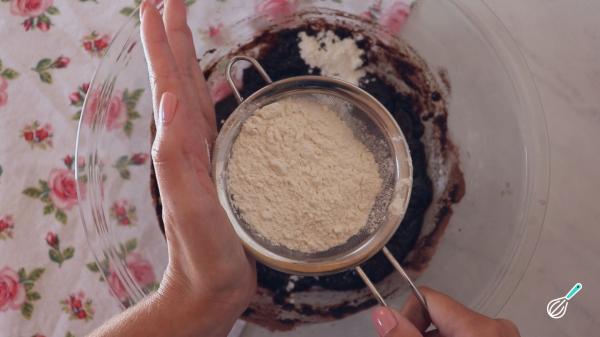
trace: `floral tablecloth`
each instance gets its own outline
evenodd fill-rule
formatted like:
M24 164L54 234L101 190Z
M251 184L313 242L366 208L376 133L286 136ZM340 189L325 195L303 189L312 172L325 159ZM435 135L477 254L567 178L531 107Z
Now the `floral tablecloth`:
M112 37L137 5L134 1L58 0L1 0L0 5L0 336L82 336L121 310L117 302L108 295L107 287L94 271L94 259L87 248L77 209L77 199L72 168L77 164L73 157L78 115L91 77ZM138 241L131 240L128 258L143 283L156 284L158 276L148 260L136 252ZM130 225L136 222L136 210L132 200L116 200L110 213L122 225ZM123 167L148 164L148 156L144 153L131 153ZM123 116L125 101L115 105L116 117ZM114 123L124 125L120 117Z
M88 247L77 209L77 199L73 169L74 165L85 165L85 161L72 158L79 115L92 75L111 39L139 3L134 0L0 0L0 337L27 336L83 336L122 309L110 295L105 283L120 282L109 278L103 282ZM157 287L160 277L149 260L140 253L141 240L134 238L125 243L128 269L133 272L137 282L149 288ZM111 103L110 123L115 128L128 132L137 122L136 106L140 93L133 91ZM113 200L109 215L119 226L133 226L137 223L136 200ZM128 153L114 166L124 179L134 173L134 167L148 165L149 156L145 153ZM382 20L391 30L398 30L408 13L407 0L391 4ZM284 15L298 0L256 0L255 9ZM373 17L381 14L382 0L366 3L364 16ZM219 26L205 27L208 38L219 39ZM187 0L188 5L193 5L195 0Z

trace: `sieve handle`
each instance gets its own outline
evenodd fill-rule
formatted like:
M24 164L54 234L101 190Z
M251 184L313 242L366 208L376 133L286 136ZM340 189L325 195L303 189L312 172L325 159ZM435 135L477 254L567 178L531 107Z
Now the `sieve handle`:
M233 79L232 74L234 64L238 62L243 60L251 63L256 69L259 73L262 78L269 84L273 82L270 77L264 69L257 60L251 57L247 56L238 55L233 57L232 57L228 63L226 70L226 78L231 88L238 103L242 103L244 99L239 92L237 88Z
M388 249L385 246L382 250L386 257L396 270L404 279L409 285L412 291L416 297L423 307L426 313L429 314L429 311L427 303L424 297L413 282L405 271ZM372 293L376 298L380 304L386 307L388 306L380 293L361 267L359 266L355 267L355 269L358 274L365 283Z

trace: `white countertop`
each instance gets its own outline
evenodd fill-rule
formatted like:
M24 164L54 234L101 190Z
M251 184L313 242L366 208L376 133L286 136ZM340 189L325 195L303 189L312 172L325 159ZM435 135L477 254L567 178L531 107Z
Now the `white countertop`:
M536 252L522 281L500 315L516 322L523 336L597 336L600 330L600 209L597 195L600 187L600 0L484 0L504 23L524 53L539 91L544 108L550 140L551 182L546 220ZM570 302L566 316L559 320L553 320L545 313L548 300L564 295L576 281L585 285L579 295Z

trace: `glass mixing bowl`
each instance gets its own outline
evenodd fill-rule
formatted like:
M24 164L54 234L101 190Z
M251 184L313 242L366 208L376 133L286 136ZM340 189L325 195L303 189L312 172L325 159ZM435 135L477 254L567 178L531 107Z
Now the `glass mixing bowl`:
M545 120L536 89L526 63L501 22L482 1L464 0L420 0L397 36L415 49L442 83L447 79L451 83L448 124L450 136L459 151L461 168L466 182L466 193L461 202L453 207L454 213L432 260L415 282L442 291L484 314L495 316L510 297L524 273L533 254L544 220L549 180L548 145ZM149 185L150 169L146 156L150 153L152 108L146 65L140 43L138 18L135 13L115 37L88 90L78 133L76 155L85 159L87 165L77 170L81 215L90 247L96 257L100 272L108 279L109 290L125 307L137 302L156 288L156 284L148 284L139 279L131 263L131 251L153 262L155 275L160 279L167 262L167 248L158 224ZM260 12L269 6L256 6L256 1L201 1L189 8L190 22L202 67L210 66L241 44L250 41L257 31L277 21L270 13ZM290 15L305 10L322 11L324 20L333 21L341 19L325 9L339 10L357 15L373 10L373 3L360 1L267 1L273 9ZM342 332L347 336L363 336L371 331L368 315L365 311L341 320L311 325L302 325L291 331L271 333L291 335L329 335ZM115 221L115 201L135 201L137 224L124 226ZM409 291L404 288L390 295L388 303L399 307ZM252 323L243 333L248 336L263 335L270 332ZM382 1L383 12L392 2ZM434 215L427 214L426 223Z

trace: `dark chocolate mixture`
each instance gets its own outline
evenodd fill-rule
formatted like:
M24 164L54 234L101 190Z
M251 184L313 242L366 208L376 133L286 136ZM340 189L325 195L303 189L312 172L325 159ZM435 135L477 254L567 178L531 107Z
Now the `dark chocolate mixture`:
M440 209L436 218L440 230L418 241L422 228L425 214L433 200L433 188L431 180L427 173L427 163L426 149L422 141L425 120L433 119L438 128L440 140L444 148L449 146L446 134L446 115L433 116L430 105L445 100L441 93L427 91L418 74L422 70L398 54L393 66L403 82L412 89L412 93L403 93L379 74L371 73L361 80L360 86L376 98L388 109L403 131L410 149L414 170L412 193L406 214L399 228L387 246L395 257L405 265L412 264L416 269L425 267L433 253L430 248L436 244L451 214L451 204L460 200L464 191L464 183L460 170L455 176L455 186L451 188L452 192ZM289 288L290 275L276 271L259 263L257 269L260 292L272 295L272 304L285 311L296 312L304 316L320 315L328 319L339 318L371 306L376 303L372 298L359 303L344 303L325 308L320 308L303 305L295 305L289 298L291 293L325 289L339 291L363 289L366 285L354 271L349 271L327 276L315 277L292 277L294 286ZM321 24L264 33L246 46L237 51L242 54L257 46L261 46L258 60L274 81L298 75L319 74L319 68L309 73L309 68L300 55L298 44L298 33L302 31L315 36L318 30L326 28ZM281 319L260 314L261 306L251 305L244 315L249 319L272 328L282 329L290 328L303 320ZM394 269L380 252L361 266L375 283L383 281ZM254 68L244 70L242 96L247 97L265 84ZM225 121L237 106L236 99L231 95L216 104L217 121ZM341 27L327 27L342 39L354 35L351 30ZM379 42L364 38L357 43L362 50L368 51ZM364 57L364 63L377 62L378 56L367 52ZM152 169L152 191L156 197L159 193ZM160 200L156 198L157 215L162 228ZM422 257L414 253L414 249L423 249ZM217 67L213 67L205 72L208 77ZM412 250L411 260L406 261ZM268 319L278 321L269 323Z

